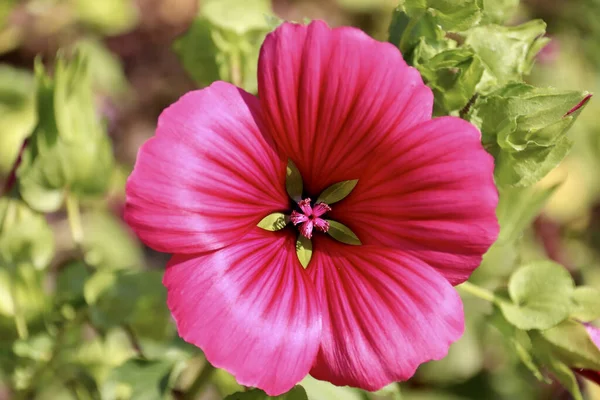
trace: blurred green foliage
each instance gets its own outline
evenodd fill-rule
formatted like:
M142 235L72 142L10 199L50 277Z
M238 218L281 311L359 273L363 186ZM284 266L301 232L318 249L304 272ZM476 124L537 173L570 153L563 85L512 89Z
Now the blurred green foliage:
M183 398L259 400L270 398L258 390L244 390L227 371L210 369L200 350L179 339L166 306L166 294L161 282L165 258L144 249L120 219L124 198L124 181L139 143L140 127L150 126L142 138L150 136L159 111L187 90L225 79L255 94L258 53L264 37L283 20L327 19L332 25L356 25L378 38L389 27L389 41L400 48L407 62L417 68L435 95L434 114L462 116L481 128L483 145L496 160L495 178L501 198L497 213L502 232L468 285L460 287L465 303L467 330L445 359L424 364L411 381L370 393L306 378L282 400L371 400L544 399L565 396L565 388L576 399L600 399L600 391L578 378L571 368L600 369L600 353L579 321L595 323L600 315L600 177L600 133L596 118L599 106L588 95L598 87L600 24L596 20L600 7L596 0L574 0L564 7L548 1L488 0L352 0L291 2L262 0L100 0L5 0L0 3L0 217L0 397L20 399L179 399Z

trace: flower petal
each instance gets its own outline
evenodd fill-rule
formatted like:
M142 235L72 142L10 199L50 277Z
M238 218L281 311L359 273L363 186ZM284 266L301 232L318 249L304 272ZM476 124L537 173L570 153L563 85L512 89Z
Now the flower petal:
M349 226L364 244L376 244L400 249L413 254L439 270L453 284L464 282L481 262L482 256L496 238L499 230L495 210L498 200L498 194L493 179L493 158L481 147L479 130L466 121L453 117L442 117L427 122L413 128L380 150L369 166L361 175L357 186L348 198L336 205L330 213L331 217Z
M307 191L314 197L332 184L357 177L371 151L383 142L420 122L431 118L433 99L430 89L425 86L417 70L407 66L397 48L391 44L376 41L358 29L349 27L330 29L323 21L314 21L308 26L284 23L265 39L259 58L258 90L266 121L277 144L283 153L294 161L302 174Z
M376 246L348 246L322 236L314 239L313 257L307 270L310 274L321 297L323 325L321 348L311 373L315 378L329 381L336 385L348 385L374 391L392 382L409 379L421 363L434 359L441 359L446 355L450 344L460 338L464 329L463 309L461 299L448 281L435 270L416 258L399 251Z
M156 136L145 143L140 149L134 170L127 183L126 220L146 244L157 250L172 253L196 253L221 248L237 240L252 229L262 218L273 212L287 209L288 201L285 189L285 160L278 157L270 138L265 134L260 115L260 105L257 98L227 83L217 82L207 88L188 93L164 111L159 119Z
M171 259L163 281L168 291L168 305L176 322L179 333L184 339L202 349L210 363L235 375L240 384L261 388L271 395L278 395L289 390L307 374L313 363L318 350L321 327L319 303L313 286L296 257L294 235L291 230L276 232L267 232L256 228L239 242L220 250L199 256L175 256Z

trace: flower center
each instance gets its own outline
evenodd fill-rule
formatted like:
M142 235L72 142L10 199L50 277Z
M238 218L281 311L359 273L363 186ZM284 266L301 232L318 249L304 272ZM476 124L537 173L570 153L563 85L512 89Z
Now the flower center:
M311 198L306 198L297 203L301 211L302 212L292 211L290 218L291 222L296 226L298 226L301 234L306 238L311 239L314 228L315 228L322 232L328 232L330 226L329 222L321 217L329 211L331 211L331 207L325 203L321 202L317 203L313 206L311 206Z

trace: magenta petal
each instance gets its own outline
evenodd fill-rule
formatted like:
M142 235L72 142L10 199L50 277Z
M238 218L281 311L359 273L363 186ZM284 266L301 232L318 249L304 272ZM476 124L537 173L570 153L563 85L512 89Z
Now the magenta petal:
M318 350L321 328L319 304L312 283L300 264L295 253L295 237L291 231L272 233L256 228L238 243L208 254L197 256L175 256L171 259L163 281L168 291L168 305L176 322L179 333L185 340L201 348L210 362L215 366L226 370L234 375L240 384L264 389L269 395L278 395L289 390L309 372Z
M265 136L260 115L260 105L257 98L227 83L217 82L207 88L188 93L162 113L159 120L156 136L145 143L140 150L134 170L127 183L127 199L125 219L145 243L156 250L172 253L198 253L223 247L239 239L268 214L288 208L288 201L285 189L285 161L279 158L269 137Z
M329 381L337 385L348 385L374 391L392 382L409 379L421 363L445 357L451 343L460 338L464 330L463 309L460 298L448 281L435 270L416 258L399 251L376 246L348 246L320 236L313 245L313 256L307 270L310 274L325 306L323 310L323 328L321 348L311 373L315 378Z
M400 249L412 254L439 270L453 285L465 281L476 267L480 265L483 255L496 238L499 230L495 210L498 200L498 195L493 178L493 158L482 148L479 131L473 126L461 119L453 117L443 117L426 122L407 131L385 147L379 149L377 156L360 177L359 182L351 194L331 211L331 218L348 225L364 244L373 244Z
M374 149L383 142L416 124L431 118L433 99L430 89L425 86L417 70L407 66L396 46L376 41L358 29L349 27L330 29L323 21L314 21L308 26L284 23L266 38L261 50L258 69L259 95L266 119L275 141L285 155L294 161L302 174L308 192L316 196L333 183L356 178Z

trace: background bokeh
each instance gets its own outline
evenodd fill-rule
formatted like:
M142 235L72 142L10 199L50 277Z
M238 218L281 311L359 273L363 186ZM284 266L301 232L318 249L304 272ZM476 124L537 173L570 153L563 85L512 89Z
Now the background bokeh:
M51 71L58 49L79 49L89 57L97 112L103 116L116 159L107 196L82 203L83 242L77 247L73 242L64 209L47 215L50 231L46 245L54 250L37 249L40 257L49 257L48 266L27 265L15 271L0 265L0 399L137 399L180 398L206 361L199 350L179 340L165 305L165 292L161 284L162 271L168 257L143 247L123 223L124 185L141 144L153 135L158 113L184 93L220 78L235 82L250 91L256 90L256 53L264 36L278 20L324 19L332 26L353 25L384 41L396 0L169 0L0 0L0 188L5 187L21 146L34 124L34 58L40 57ZM302 383L312 400L404 399L408 400L511 399L570 399L570 395L557 383L538 381L523 365L496 325L490 304L466 296L468 330L463 338L453 346L447 359L423 365L410 382L392 386L375 395L307 379ZM545 187L561 184L518 244L523 260L550 258L567 267L577 282L600 288L600 102L592 100L569 133L576 143L570 155L539 184ZM538 17L547 21L550 44L543 50L528 80L535 85L597 92L600 87L600 0L528 0L519 5L511 20L514 24ZM225 371L214 371L198 399L215 400L242 389ZM505 280L509 272L502 268L502 247L497 257L489 257L473 278L482 285ZM600 387L581 381L588 399L600 399ZM23 315L27 333L20 338L14 322L16 314ZM34 228L42 236L44 227Z

